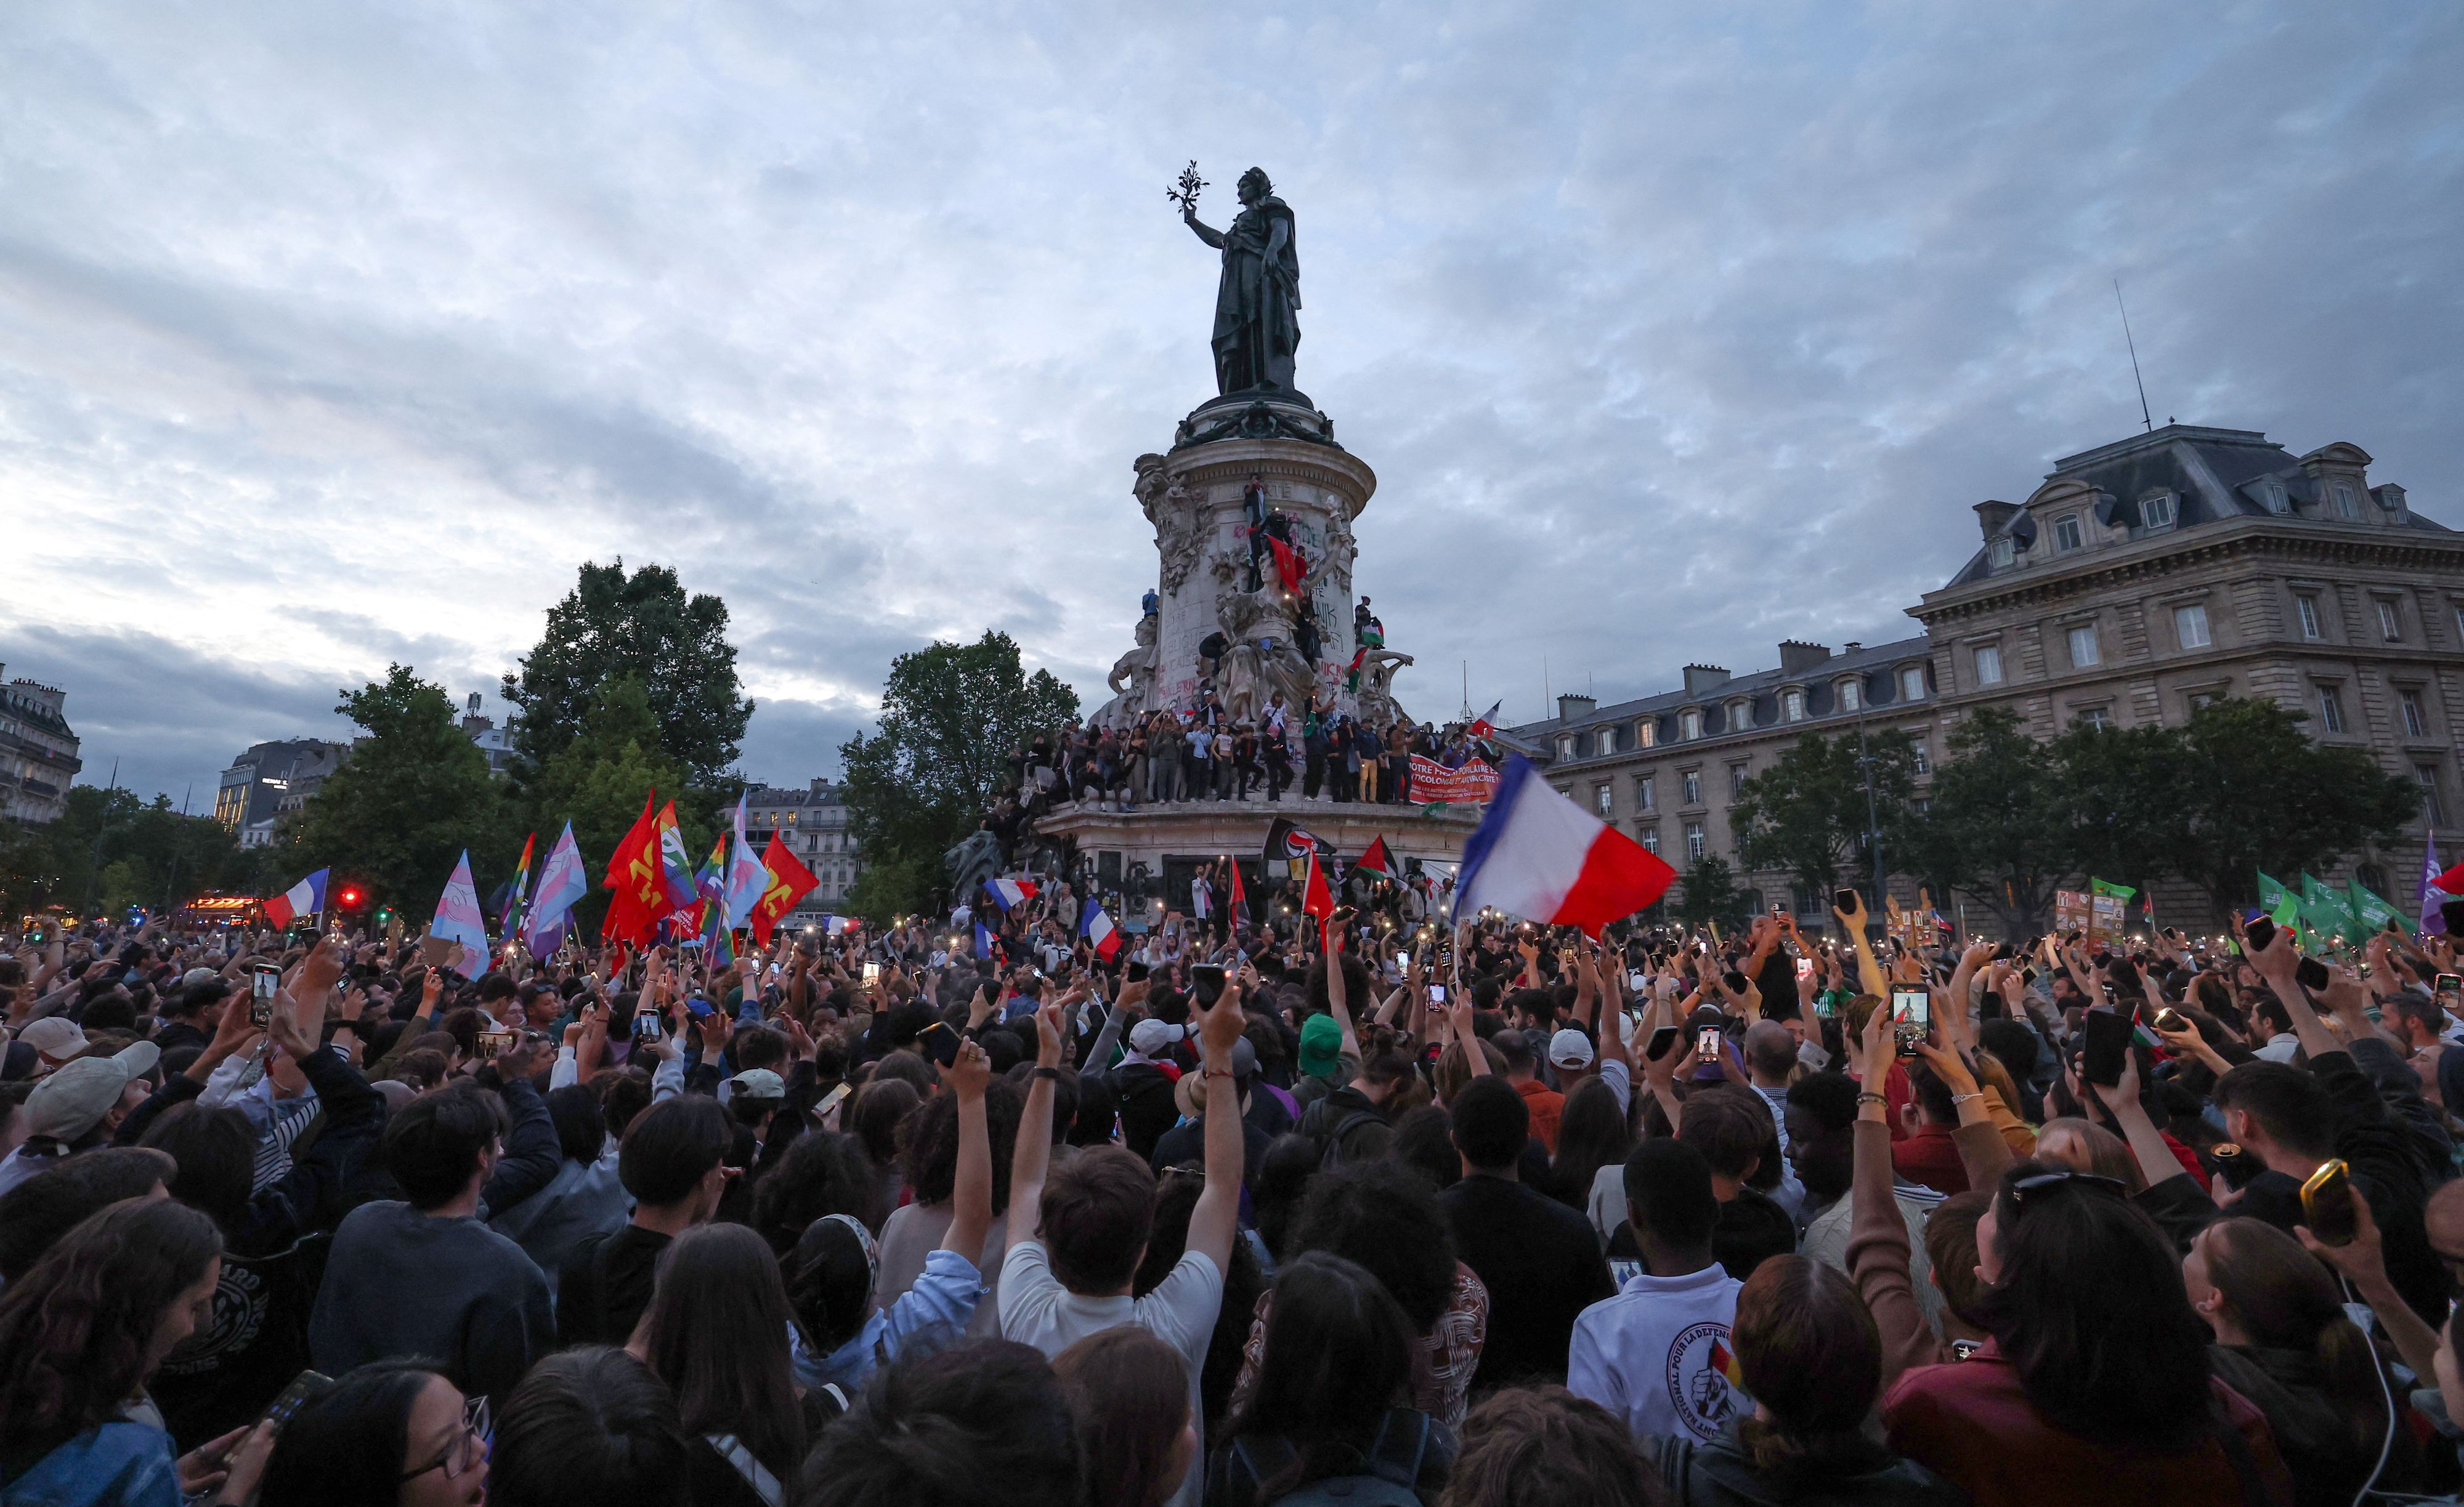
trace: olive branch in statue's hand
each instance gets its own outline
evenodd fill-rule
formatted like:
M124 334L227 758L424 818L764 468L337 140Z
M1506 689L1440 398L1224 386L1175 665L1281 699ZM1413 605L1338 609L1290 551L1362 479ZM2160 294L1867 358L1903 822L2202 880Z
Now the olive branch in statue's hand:
M1167 200L1178 204L1185 217L1194 215L1199 194L1209 185L1199 177L1193 159L1179 174L1176 186L1167 188Z

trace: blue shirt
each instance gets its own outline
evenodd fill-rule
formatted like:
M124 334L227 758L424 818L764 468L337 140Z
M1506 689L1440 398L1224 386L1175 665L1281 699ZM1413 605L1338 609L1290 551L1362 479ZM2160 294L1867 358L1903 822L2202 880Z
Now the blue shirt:
M932 1349L960 1341L984 1292L979 1269L960 1253L938 1248L927 1255L923 1272L909 1290L887 1310L871 1314L858 1335L820 1360L811 1355L800 1331L791 1333L791 1353L798 1385L810 1391L831 1383L851 1393L862 1386L878 1366L893 1362L910 1346Z

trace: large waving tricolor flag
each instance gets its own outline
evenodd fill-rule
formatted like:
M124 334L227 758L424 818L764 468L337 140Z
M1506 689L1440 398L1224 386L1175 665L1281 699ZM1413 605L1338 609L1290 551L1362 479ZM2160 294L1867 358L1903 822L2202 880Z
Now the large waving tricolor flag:
M1099 906L1089 904L1082 918L1081 933L1100 959L1109 963L1114 958L1121 946L1121 937L1109 916Z
M1507 758L1496 796L1463 852L1456 900L1456 914L1467 916L1488 906L1541 924L1574 926L1596 940L1604 925L1641 910L1660 899L1677 876L1667 864L1551 788L1520 755Z
M1039 892L1038 886L1031 881L1004 878L993 878L983 882L983 889L1005 913L1015 906L1036 897Z
M268 922L276 929L287 928L294 919L323 910L330 868L319 868L282 894L262 902Z

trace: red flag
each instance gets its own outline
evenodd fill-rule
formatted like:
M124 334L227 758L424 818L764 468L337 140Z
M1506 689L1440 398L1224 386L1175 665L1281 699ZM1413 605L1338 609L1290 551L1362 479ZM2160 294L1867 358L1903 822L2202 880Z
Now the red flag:
M2453 894L2464 893L2464 863L2459 863L2439 875L2432 883L2432 887Z
M1372 844L1353 864L1354 868L1372 871L1390 878L1394 877L1394 867L1390 854L1381 836L1373 840Z
M1278 577L1285 591L1295 594L1299 592L1305 572L1305 561L1298 551L1283 540L1268 535L1267 539L1276 566Z
M603 938L625 942L636 947L646 945L658 919L671 908L660 879L657 825L654 819L655 791L647 796L644 811L613 851L604 882L611 897L602 928Z
M1239 863L1235 861L1232 865L1230 899L1230 921L1237 926L1245 920L1245 895Z
M817 878L785 847L775 831L762 855L762 864L768 876L763 893L751 912L751 928L755 946L767 948L777 922L793 908L799 899L817 885Z
M1303 908L1304 912L1323 922L1333 913L1334 904L1316 853L1312 851L1309 858L1309 868L1305 885Z

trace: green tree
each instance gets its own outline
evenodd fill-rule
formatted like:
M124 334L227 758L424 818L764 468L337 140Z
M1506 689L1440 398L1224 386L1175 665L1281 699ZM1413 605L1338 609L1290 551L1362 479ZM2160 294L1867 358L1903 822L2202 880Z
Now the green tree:
M579 734L546 760L525 793L532 829L539 835L539 864L566 820L570 820L594 890L577 908L578 924L594 930L606 902L599 885L615 848L640 815L645 800L655 791L667 796L682 795L686 783L682 768L666 754L642 683L627 675L605 681ZM690 841L697 828L679 810L679 823Z
M416 920L433 906L462 851L471 850L475 867L494 862L510 870L508 816L501 789L489 775L485 756L459 729L452 701L441 686L418 679L409 667L395 664L386 679L345 693L338 710L371 735L355 743L351 756L307 801L296 829L294 865L330 865L365 880L374 903L389 904Z
M2185 770L2181 797L2187 819L2175 871L2204 888L2219 910L2255 900L2257 869L2279 875L2328 868L2370 841L2388 841L2422 813L2422 792L2411 779L2383 771L2366 752L2353 747L2316 745L2302 732L2305 717L2269 701L2233 698L2216 701L2194 712L2181 733Z
M1910 819L1896 846L1910 870L1969 894L1993 913L2009 935L2023 936L2043 929L2067 866L2071 819L2066 789L2052 754L2005 708L1984 708L1969 714L1947 735L1947 759L1934 772L1927 812Z
M903 864L904 877L886 872L864 896L889 912L924 908L945 885L942 854L977 825L997 793L1009 751L1077 714L1078 695L1046 670L1024 673L1016 644L1005 633L988 631L973 644L940 643L897 657L885 686L879 727L870 738L860 732L841 747L850 828L870 871Z
M1865 734L1847 733L1830 739L1809 732L1765 771L1746 780L1728 813L1741 862L1749 869L1784 869L1812 893L1828 894L1837 887L1841 869L1853 864L1865 870L1869 885L1874 882L1867 836L1878 819L1885 835L1903 826L1914 788L1915 744L1905 732L1891 730Z
M1733 931L1747 926L1746 902L1730 864L1716 855L1708 853L1691 862L1682 876L1682 891L1674 906L1678 919L1688 928L1713 922Z
M930 857L908 856L885 863L869 863L846 891L841 904L847 913L863 917L871 928L886 928L892 918L933 909L948 883L937 855Z
M208 817L182 815L164 795L147 803L129 790L79 785L68 791L61 818L41 826L0 821L0 906L11 914L55 905L79 912L90 906L116 911L133 904L160 913L204 891L226 885L242 857L231 835ZM107 886L120 903L105 907ZM110 880L105 872L124 864Z
M2151 724L2123 730L2079 723L2063 732L2049 745L2067 817L2067 831L2060 852L2069 874L2125 884L2137 889L2178 871L2179 855L2188 836L2191 774L2183 729Z
M628 677L642 688L663 754L682 769L695 809L706 811L734 797L741 782L729 774L755 705L741 696L734 645L727 641L728 609L715 595L687 595L672 568L651 564L628 574L620 559L610 564L584 563L576 588L548 612L543 638L502 683L501 694L520 711L511 730L517 787L526 790L551 758L581 735L606 682Z

